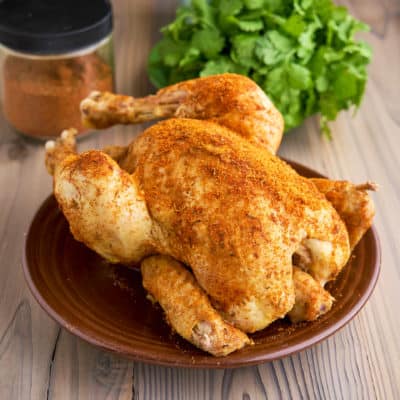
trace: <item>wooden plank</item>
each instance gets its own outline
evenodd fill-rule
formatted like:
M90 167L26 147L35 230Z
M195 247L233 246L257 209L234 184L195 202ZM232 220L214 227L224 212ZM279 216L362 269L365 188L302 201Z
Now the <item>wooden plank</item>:
M50 374L49 399L63 399L67 400L82 399L88 399L99 400L103 399L112 400L127 400L132 398L133 388L132 389L133 367L133 363L125 359L117 357L109 353L96 348L88 344L63 330L60 330L58 344L54 352L54 358Z
M1 273L0 292L0 397L6 399L44 398L48 379L48 362L51 350L49 345L55 340L56 326L43 312L32 298L24 282L21 263L24 238L28 223L34 212L50 189L50 182L42 180L43 175L41 166L43 158L43 151L4 129L5 134L0 145L0 185L1 189L0 234L0 269Z

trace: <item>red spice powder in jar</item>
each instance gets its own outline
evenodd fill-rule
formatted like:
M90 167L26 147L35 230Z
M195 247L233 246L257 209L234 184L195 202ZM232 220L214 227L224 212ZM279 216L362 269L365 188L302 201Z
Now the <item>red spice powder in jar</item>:
M2 74L0 74L4 114L9 123L19 132L42 140L58 136L63 129L74 127L80 132L86 132L82 125L79 107L80 103L92 90L113 91L113 43L112 38L113 26L112 7L109 0L87 0L27 1L0 1L0 55Z
M96 52L86 55L69 58L46 58L40 59L19 57L14 55L9 55L5 60L3 70L3 81L4 113L10 124L20 132L30 136L44 138L57 137L64 128L75 127L81 133L87 130L82 126L79 106L80 102L93 90L106 91L113 91L113 76L112 69Z

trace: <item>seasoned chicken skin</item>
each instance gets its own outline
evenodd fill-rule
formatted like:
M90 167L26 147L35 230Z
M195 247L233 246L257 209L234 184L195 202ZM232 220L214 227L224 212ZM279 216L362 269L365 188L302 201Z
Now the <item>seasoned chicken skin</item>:
M376 189L374 184L353 185L349 182L302 178L283 162L273 156L281 140L283 129L282 117L258 86L247 78L231 73L179 83L161 90L155 95L139 99L94 91L81 105L85 124L99 128L118 123L134 123L158 118L177 117L153 126L127 147L112 146L101 151L75 152L75 130L65 131L57 141L46 143L46 166L54 178L54 192L75 237L110 261L131 264L142 262L143 285L164 310L171 326L187 340L214 355L226 355L250 342L244 332L255 332L287 314L292 321L314 320L331 308L334 299L323 287L326 282L336 277L348 259L349 253L372 223L374 206L366 191ZM193 273L176 260L190 267Z
M292 256L300 246L306 246L322 271L323 280L333 279L345 264L349 256L349 242L346 228L336 211L311 181L300 176L281 160L217 124L206 121L182 119L171 119L152 126L130 145L125 157L119 160L121 167L105 153L97 151L69 155L62 160L53 157L59 164L48 169L54 172L54 192L69 222L74 235L111 261L128 263L155 253L168 255L190 266L198 283L209 296L213 304L225 319L245 332L253 332L284 316L293 306L295 298L292 270ZM111 223L113 214L118 215L126 208L133 211L125 221L117 217L117 224ZM136 240L132 241L129 229L136 234ZM132 246L134 250L130 261L128 251ZM50 148L48 157L57 150ZM138 215L136 224L134 214L136 208ZM112 195L105 195L112 187ZM111 218L104 219L102 212Z
M243 76L232 74L222 74L203 78L195 79L179 83L160 90L156 95L139 98L135 98L107 93L93 92L81 105L84 120L87 125L98 128L109 126L116 123L133 123L172 116L211 120L229 128L254 144L275 153L280 143L283 131L283 121L279 113L266 96L254 82ZM344 221L349 232L351 249L371 225L373 216L373 203L365 190L374 190L374 184L354 185L348 182L336 182L324 179L312 180L321 192L325 194ZM306 270L314 269L314 276L323 285L329 277L330 270L324 271L318 260L319 256L312 260L308 247L314 245L314 240L307 246L300 246L296 253L295 259ZM322 289L315 291L302 284L296 285L296 297L303 300L312 295L308 300L314 302L317 295L320 303L325 303L321 310L329 310L332 303L328 301L328 293ZM134 163L125 147L114 146L103 150L129 171ZM305 276L305 270L301 275L294 273L293 280ZM308 313L303 315L303 320L310 320L310 315L318 315ZM306 283L311 283L315 281L309 274ZM305 308L297 308L297 318L301 319L300 310Z
M209 120L228 128L250 141L263 147L275 154L281 142L283 131L283 118L270 100L255 82L244 76L235 74L222 74L185 81L162 89L153 95L142 98L136 98L105 92L92 92L90 96L81 102L81 108L84 124L90 127L103 128L116 124L130 124L162 118L176 117Z
M201 349L210 353L215 356L224 356L252 342L245 333L225 322L211 304L205 292L201 289L191 273L178 262L168 256L153 256L145 259L141 264L144 288L150 293L152 298L158 300L166 315L168 322L181 336Z

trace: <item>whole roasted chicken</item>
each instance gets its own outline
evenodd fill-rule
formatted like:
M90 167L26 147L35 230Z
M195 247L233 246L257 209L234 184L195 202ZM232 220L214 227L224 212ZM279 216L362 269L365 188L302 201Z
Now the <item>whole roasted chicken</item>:
M152 300L160 303L172 327L187 340L216 356L225 355L252 342L246 334L265 328L274 321L287 315L294 321L313 320L331 308L334 299L323 287L327 281L334 279L347 262L352 249L371 224L374 212L372 202L366 192L376 187L370 183L356 186L348 182L304 178L273 154L279 145L283 130L282 118L267 97L251 80L238 75L227 74L180 83L162 90L156 95L141 99L96 92L82 102L82 112L87 124L100 128L116 123L130 123L162 117L172 117L150 127L127 147L110 147L101 151L93 150L78 154L75 145L75 130L65 130L57 141L46 143L46 165L54 180L54 193L75 237L111 262L129 265L141 262L143 283Z

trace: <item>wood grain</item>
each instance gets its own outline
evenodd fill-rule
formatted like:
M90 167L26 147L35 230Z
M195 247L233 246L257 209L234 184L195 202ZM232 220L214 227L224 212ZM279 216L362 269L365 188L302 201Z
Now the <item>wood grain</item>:
M352 322L335 335L319 345L288 358L259 366L232 370L194 370L159 367L128 361L97 349L61 330L40 308L32 298L24 282L21 265L21 256L25 233L30 220L39 205L51 190L51 182L43 167L43 146L18 136L9 128L0 113L0 399L259 399L400 399L400 322L396 308L400 301L399 233L400 219L400 159L397 153L400 146L400 101L398 92L400 85L400 2L396 0L342 0L352 13L370 24L373 31L362 36L374 47L374 57L364 103L354 118L350 113L342 114L332 126L335 140L328 142L320 136L316 119L312 118L285 137L280 154L316 169L334 178L344 178L359 182L369 179L379 183L382 189L374 196L377 208L376 225L380 235L383 254L382 272L376 289L369 303ZM149 92L152 88L145 76L145 65L148 52L158 35L159 28L173 17L176 1L114 0L117 91L138 96ZM80 142L83 149L114 143L127 144L143 127L133 127L118 127L92 136Z

